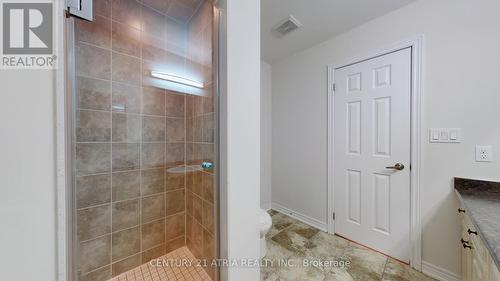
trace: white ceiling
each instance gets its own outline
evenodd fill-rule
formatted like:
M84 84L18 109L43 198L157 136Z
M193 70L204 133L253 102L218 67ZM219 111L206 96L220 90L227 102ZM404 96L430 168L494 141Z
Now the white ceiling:
M305 49L342 33L375 18L397 9L416 0L261 0L261 52L262 59L268 62L276 61L286 57L298 51ZM292 32L281 38L276 37L272 30L274 28L291 14L303 24L301 28Z

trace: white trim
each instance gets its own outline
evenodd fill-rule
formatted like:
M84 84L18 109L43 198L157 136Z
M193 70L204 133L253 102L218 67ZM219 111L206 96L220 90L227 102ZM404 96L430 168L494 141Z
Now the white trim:
M56 224L57 246L57 281L69 281L71 272L69 269L69 253L71 249L69 246L68 233L67 194L67 166L66 125L66 44L66 29L64 12L66 8L65 1L58 1L57 7L56 18L58 37L58 52L57 56L58 66L55 79L56 89L55 95L56 121L56 188L57 192L56 196L57 212Z
M411 170L410 174L411 180L410 187L411 191L410 224L410 265L421 272L422 268L421 240L422 226L421 219L420 188L421 170L421 129L422 117L421 113L422 103L421 93L422 85L422 66L423 44L424 38L422 34L412 39L406 40L388 47L343 61L337 64L328 65L328 128L328 167L327 171L328 203L328 212L327 216L328 228L329 233L335 233L333 216L334 208L334 183L333 179L334 157L333 153L334 145L334 128L333 124L334 102L333 96L334 92L333 86L335 69L351 64L359 62L406 48L412 48L412 65L411 122Z
M272 209L279 212L289 216L302 222L311 226L319 229L325 232L327 232L328 227L327 223L321 221L303 214L299 212L289 209L277 203L273 202L272 205Z
M463 280L461 276L447 270L434 265L429 263L425 261L422 261L422 272L427 275L441 281L459 281Z

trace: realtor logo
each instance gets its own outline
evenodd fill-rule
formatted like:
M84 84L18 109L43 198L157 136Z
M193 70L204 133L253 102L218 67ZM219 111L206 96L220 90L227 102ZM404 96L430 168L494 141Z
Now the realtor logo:
M55 67L54 59L55 60L53 44L54 44L54 34L53 17L54 11L52 2L2 2L2 67L11 68L51 68Z

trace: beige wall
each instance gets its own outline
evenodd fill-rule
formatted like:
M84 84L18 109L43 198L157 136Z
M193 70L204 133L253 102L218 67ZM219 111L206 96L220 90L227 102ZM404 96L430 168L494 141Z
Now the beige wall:
M474 163L474 144L491 144L496 148L500 147L500 123L493 120L500 120L500 86L497 82L500 57L499 16L500 2L495 0L470 1L466 0L420 0L410 5L367 23L330 40L273 64L273 201L293 210L326 223L327 207L326 165L327 161L326 126L327 107L326 102L326 66L421 34L425 35L423 69L423 103L421 208L423 220L423 260L453 273L459 273L459 222L456 212L457 204L452 185L454 176L500 180L500 162L486 163ZM428 129L433 127L462 127L464 141L459 144L428 144Z
M272 89L272 70L271 65L261 60L261 82L260 97L261 113L260 115L261 119L260 123L261 141L260 140L261 148L261 176L260 184L261 186L260 207L266 210L271 208L271 185L272 171L271 166L272 160L271 156L272 146Z
M258 221L260 194L260 1L223 0L218 2L225 11L227 27L227 45L223 47L227 52L226 68L227 72L226 82L221 86L227 90L222 93L222 116L221 157L226 165L225 172L221 175L222 201L227 200L227 209L223 208L220 212L228 217L221 218L221 231L228 230L221 235L222 254L230 259L258 259L260 250L259 237L259 225ZM229 267L227 271L228 280L249 281L258 280L260 276L258 267ZM222 269L223 273L222 278L226 277L226 271Z
M25 70L0 70L1 96L0 125L1 139L0 153L1 157L0 166L0 218L2 225L0 236L2 279L9 280L30 280L51 281L56 279L56 244L55 161L55 121L53 72L48 70L29 71Z

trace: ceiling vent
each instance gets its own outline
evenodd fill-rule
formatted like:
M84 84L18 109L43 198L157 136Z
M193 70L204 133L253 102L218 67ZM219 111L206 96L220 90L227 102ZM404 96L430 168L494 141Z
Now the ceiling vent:
M288 18L280 22L278 26L274 28L274 32L280 37L285 35L301 27L302 25L296 18L291 15Z

